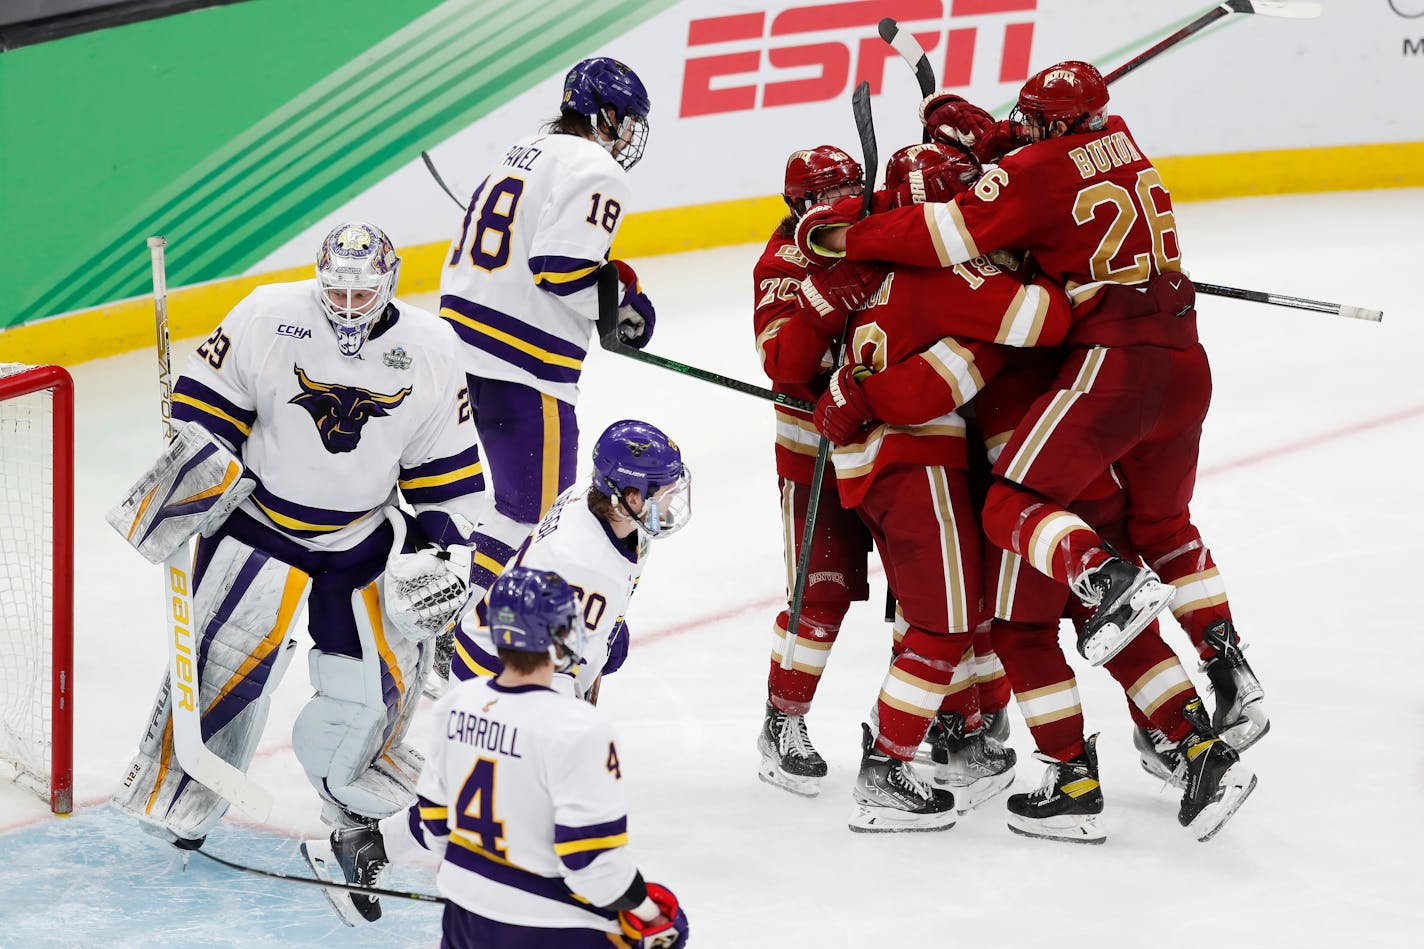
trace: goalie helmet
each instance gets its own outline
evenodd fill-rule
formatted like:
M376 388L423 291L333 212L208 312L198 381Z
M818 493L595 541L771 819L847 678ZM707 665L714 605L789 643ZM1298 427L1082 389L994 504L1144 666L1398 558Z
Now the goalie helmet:
M945 201L970 189L980 176L981 168L972 156L953 148L935 143L909 145L896 151L887 162L885 186L894 196L893 207L924 203L928 200ZM941 186L933 197L926 194L924 175L932 169L936 170L936 182ZM943 193L943 187L949 187L951 194Z
M791 211L798 218L815 204L826 203L844 196L861 194L864 186L864 177L861 165L843 150L829 145L824 145L809 149L795 151L789 156L785 171L783 197Z
M626 170L631 169L643 156L649 132L648 116L650 109L650 100L644 85L632 69L620 61L607 57L596 57L581 61L570 70L565 79L561 110L585 115L593 125L596 140ZM614 113L611 121L607 115L609 108Z
M649 537L658 537L673 533L685 526L691 515L691 472L683 462L679 446L652 424L634 420L624 420L611 424L596 441L593 454L594 470L593 486L631 516L640 532ZM639 510L634 510L627 493L631 489L637 491Z
M318 300L337 337L341 354L350 357L356 356L395 294L399 271L400 259L391 241L381 229L363 222L341 224L329 232L323 241L315 267Z
M489 590L486 610L492 641L498 649L534 653L547 652L558 672L568 672L581 660L585 639L581 612L573 589L558 573L516 565L506 569Z
M1032 140L1050 137L1053 123L1062 121L1068 133L1097 131L1104 126L1109 95L1106 83L1098 69L1090 63L1079 61L1065 61L1043 70L1031 77L1022 87L1012 119L1023 126Z

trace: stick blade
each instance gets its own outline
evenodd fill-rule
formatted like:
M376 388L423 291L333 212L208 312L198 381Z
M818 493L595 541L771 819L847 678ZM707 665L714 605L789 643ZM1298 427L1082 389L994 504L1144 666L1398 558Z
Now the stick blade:
M1311 0L1229 0L1228 4L1235 12L1270 16L1279 18L1306 19L1318 18L1323 12L1322 4Z

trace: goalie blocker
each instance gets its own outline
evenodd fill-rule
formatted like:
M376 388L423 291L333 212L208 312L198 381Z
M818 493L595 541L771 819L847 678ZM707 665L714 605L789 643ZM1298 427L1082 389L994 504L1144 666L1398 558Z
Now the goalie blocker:
M131 489L123 501L106 514L106 521L149 562L159 564L181 548L194 534L210 535L254 491L255 481L246 477L242 461L219 439L198 424L182 424L164 452Z

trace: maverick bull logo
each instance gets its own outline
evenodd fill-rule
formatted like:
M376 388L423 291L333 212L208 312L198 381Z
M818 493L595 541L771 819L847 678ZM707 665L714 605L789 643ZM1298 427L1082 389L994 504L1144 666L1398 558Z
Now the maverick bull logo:
M360 439L362 428L371 418L387 416L408 397L412 390L409 386L389 396L358 387L312 381L299 366L294 365L294 371L302 391L288 402L301 406L311 415L327 451L334 454L349 452L355 449Z

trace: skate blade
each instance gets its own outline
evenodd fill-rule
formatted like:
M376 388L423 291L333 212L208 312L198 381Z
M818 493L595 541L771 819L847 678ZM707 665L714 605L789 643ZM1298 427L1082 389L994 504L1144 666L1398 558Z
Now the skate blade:
M1239 753L1251 747L1267 734L1270 727L1270 723L1263 710L1258 710L1253 706L1247 706L1244 712L1244 718L1237 723L1219 731L1221 738Z
M1011 768L999 774L988 775L965 784L956 784L953 778L942 778L937 774L933 780L936 786L953 791L958 812L961 816L971 811L1000 794L1012 785L1015 777L1015 771Z
M1016 815L1011 814L1007 825L1009 830L1016 834L1031 838L1071 843L1093 845L1103 844L1106 840L1106 831L1101 824L1100 815L1091 815L1071 819L1071 823L1055 824L1045 821L1025 821L1021 824L1014 823Z
M947 830L955 826L957 816L954 809L930 814L915 814L892 808L856 803L848 824L850 831L860 833L883 833L934 832Z
M1166 785L1181 790L1185 790L1186 784L1185 780L1178 772L1169 771L1158 762L1141 756L1139 760L1143 770L1152 777L1161 781Z
M299 849L318 880L345 883L345 877L327 839L303 841ZM323 886L322 890L338 917L348 926L355 927L367 922L355 906L348 891Z
M1208 842L1221 830L1255 789L1257 782L1257 776L1237 763L1224 776L1223 798L1206 806L1191 822L1188 826L1200 842ZM1244 769L1250 780L1243 784L1238 769Z
M821 778L791 775L781 770L778 764L774 762L764 762L758 772L759 779L765 783L802 797L813 798L819 795Z
M1105 624L1088 642L1081 644L1080 653L1092 666L1100 666L1109 661L1130 644L1171 602L1176 592L1174 587L1156 580L1148 580L1137 589L1129 594L1129 603L1134 612L1124 627L1119 628L1114 624Z

